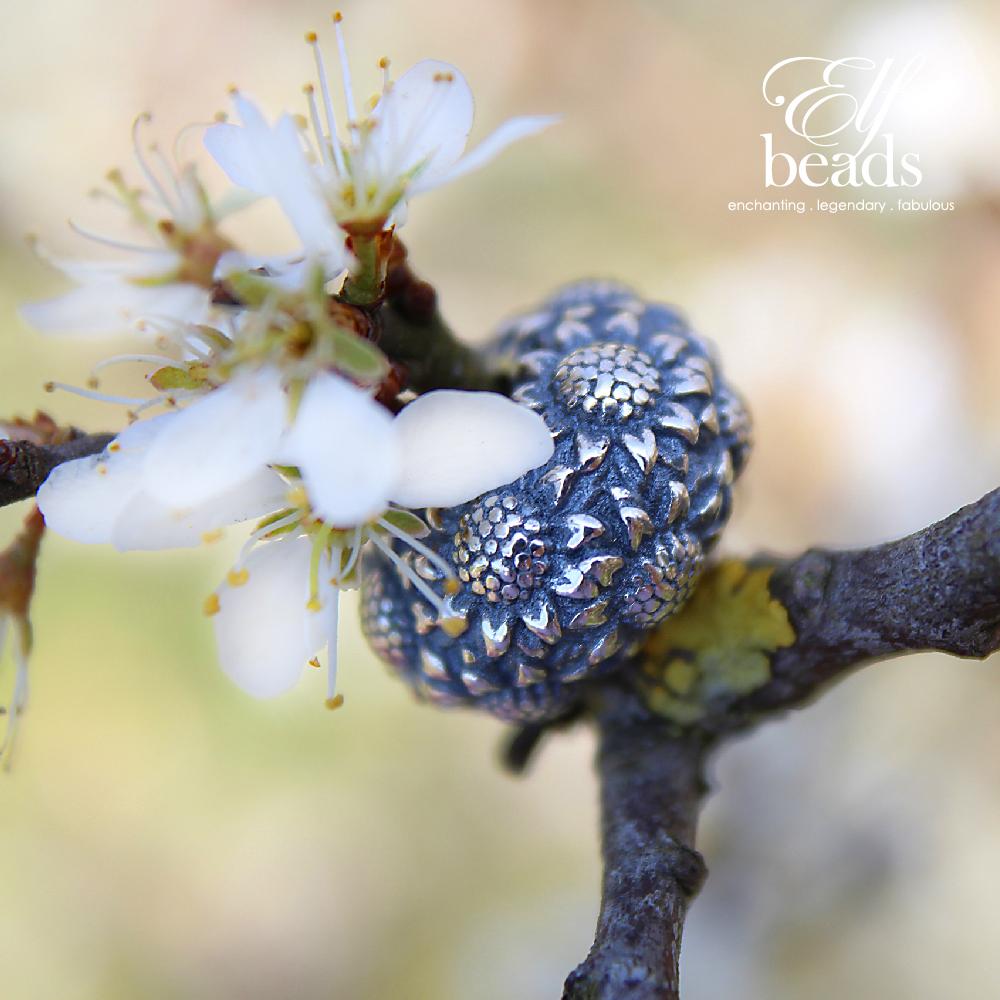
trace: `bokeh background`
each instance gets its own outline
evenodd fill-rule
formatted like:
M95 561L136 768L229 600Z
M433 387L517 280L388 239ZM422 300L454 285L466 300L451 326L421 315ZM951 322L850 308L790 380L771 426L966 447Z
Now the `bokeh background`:
M514 113L562 111L566 122L475 175L415 203L406 235L416 267L438 285L448 317L472 340L568 278L609 274L683 306L720 351L755 412L757 445L723 546L730 552L870 543L916 529L1000 484L1000 173L996 158L1000 14L990 2L738 2L347 0L346 21L355 74L376 88L375 59L387 53L399 69L426 55L454 61L478 94L478 136ZM13 773L0 778L0 992L8 1000L550 998L589 945L599 895L592 736L583 730L551 741L523 781L504 776L494 758L503 728L489 719L417 706L363 647L354 626L342 637L344 710L325 713L318 675L278 702L255 704L218 673L201 607L236 544L191 552L121 555L49 538L40 568L32 700ZM1000 983L1000 673L995 665L920 654L865 670L815 705L730 747L716 761L700 838L712 875L690 918L683 961L686 998L982 1000ZM234 81L275 110L298 105L311 66L301 33L324 26L332 57L327 6L308 0L40 0L5 6L0 63L0 416L46 406L61 420L100 430L122 421L121 408L40 393L46 378L82 383L91 364L123 344L43 338L19 323L17 304L65 287L27 251L22 235L38 231L56 251L77 250L65 218L94 216L82 196L115 163L129 168L129 125L136 112L154 109L160 136L213 115ZM731 199L763 198L759 133L780 127L760 96L760 78L775 61L794 55L917 54L927 58L927 77L905 141L920 154L929 193L956 200L956 211L890 217L730 213ZM250 213L244 231L253 240L285 240L265 214ZM6 538L25 510L0 512Z

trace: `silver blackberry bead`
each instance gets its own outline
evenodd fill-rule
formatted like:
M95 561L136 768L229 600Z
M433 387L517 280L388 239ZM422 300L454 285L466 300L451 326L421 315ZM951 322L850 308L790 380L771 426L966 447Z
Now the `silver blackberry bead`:
M488 353L514 375L513 399L541 413L554 437L555 451L549 462L498 491L452 509L425 512L431 532L424 542L454 568L458 586L447 598L448 628L438 627L433 609L382 555L369 553L363 575L362 626L374 649L425 698L442 704L475 704L507 720L542 720L562 712L577 699L581 684L612 671L638 648L646 631L677 611L693 590L702 567L729 516L732 485L749 452L750 420L737 394L723 381L713 352L671 307L641 302L633 292L618 284L586 282L565 288L537 310L514 319L502 329ZM443 577L426 569L422 576L444 590Z

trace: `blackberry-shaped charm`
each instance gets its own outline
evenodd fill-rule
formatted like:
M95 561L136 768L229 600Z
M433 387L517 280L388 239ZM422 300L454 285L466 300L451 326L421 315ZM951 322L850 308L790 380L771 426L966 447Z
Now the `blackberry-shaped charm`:
M566 288L534 312L516 318L501 330L489 354L514 375L513 399L541 413L554 438L555 451L550 461L501 489L455 508L426 510L430 533L423 542L451 567L457 580L447 580L435 562L409 549L397 553L418 576L446 598L447 623L387 558L375 552L367 559L362 594L362 626L371 646L425 698L443 704L473 703L509 720L541 720L561 713L575 701L580 684L614 669L638 648L644 632L681 608L729 515L732 483L743 467L749 448L749 420L739 397L724 383L711 350L673 308L641 302L627 287L586 281Z

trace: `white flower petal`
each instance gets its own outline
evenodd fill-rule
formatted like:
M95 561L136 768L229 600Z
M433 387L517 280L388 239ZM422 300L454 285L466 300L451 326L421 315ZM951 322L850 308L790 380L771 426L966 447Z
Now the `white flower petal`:
M399 458L394 422L389 413L367 394L339 376L326 373L314 377L305 391L293 426L284 444L282 458L300 468L309 498L317 512L327 521L344 526L359 524L383 511L388 505L388 497L397 477Z
M458 160L465 148L473 122L474 102L468 83L457 68L445 62L426 60L416 64L394 83L372 112L371 117L376 122L368 146L382 177L402 176L426 160L422 173L434 175L446 171Z
M237 213L242 211L259 200L261 196L248 188L237 187L231 188L215 201L211 208L211 217L217 221L222 221Z
M94 544L111 542L116 521L124 508L141 492L143 458L149 443L162 431L174 414L166 414L151 420L138 422L119 435L104 453L66 462L56 467L39 489L36 500L50 530L79 542Z
M79 542L93 544L110 542L115 522L121 510L141 487L139 468L131 469L131 475L110 476L105 457L96 455L67 462L56 467L39 490L36 499L49 528L56 533Z
M264 469L238 485L193 507L169 507L144 491L136 494L124 505L114 523L110 539L119 550L152 550L196 546L202 543L205 533L233 524L267 515L281 508L285 502L288 487L284 480L270 469Z
M346 266L348 259L344 244L345 235L332 219L313 172L302 148L297 127L289 116L283 115L273 128L275 161L271 192L278 201L297 233L308 253L321 255L339 261L339 270Z
M79 284L105 279L136 277L147 278L157 275L173 275L184 261L175 251L151 247L126 258L100 259L91 260L56 256L36 243L36 249L43 260Z
M256 161L253 144L247 128L228 123L214 124L206 130L203 141L206 149L228 176L233 183L260 195L268 195L267 182Z
M299 678L308 659L320 649L326 636L322 627L325 617L331 614L330 602L333 598L329 588L325 588L323 606L320 611L311 611L306 607L309 597L309 572L312 544L308 538L286 538L264 544L255 549L245 561L246 582L236 587L224 583L218 591L219 609L213 619L220 663L224 672L245 691L258 698L273 697L289 689Z
M257 105L238 93L233 99L243 125L219 125L211 127L205 134L205 146L234 182L276 199L299 236L307 253L324 257L335 272L347 266L348 256L344 246L345 235L332 220L312 167L307 158L294 120L287 114L281 116L273 126L269 126Z
M554 452L552 437L543 419L536 413L496 393L439 390L425 394L405 407L395 421L401 453L401 476L391 499L406 507L454 506L514 480L547 461Z
M236 486L274 460L286 419L286 400L278 370L265 368L235 378L177 413L175 419L147 452L144 469L144 489L169 507L195 506Z
M559 121L561 116L525 116L512 119L500 126L469 153L448 169L444 170L428 170L422 173L410 188L410 194L422 193L454 180L485 165L511 144L540 132Z
M203 319L209 308L210 295L207 290L192 284L174 282L149 286L136 285L124 280L109 278L86 283L56 298L22 306L19 313L31 326L43 332L91 335L113 335L132 330L141 320L164 319L185 323L197 323Z

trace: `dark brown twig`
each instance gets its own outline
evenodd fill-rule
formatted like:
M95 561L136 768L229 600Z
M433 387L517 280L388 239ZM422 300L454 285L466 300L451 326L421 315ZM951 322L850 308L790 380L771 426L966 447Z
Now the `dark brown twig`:
M528 723L514 729L509 733L501 748L500 755L501 762L506 769L513 774L524 774L546 736L554 731L567 729L585 717L586 712L585 705L581 702L557 718L541 723Z
M904 539L870 548L841 552L811 550L793 559L754 559L753 566L771 568L769 592L785 608L795 639L768 653L769 677L752 692L715 692L702 704L703 715L685 727L660 717L636 694L626 695L615 686L593 692L600 739L597 767L601 783L604 875L601 909L594 945L587 959L568 977L564 995L567 1000L673 1000L679 995L677 966L684 916L706 870L693 847L697 813L703 793L702 768L706 753L730 736L817 696L826 686L864 664L913 651L938 650L965 657L983 658L1000 647L1000 489L943 520ZM746 638L747 649L756 641L751 622Z
M390 360L407 368L409 386L418 392L449 388L494 391L509 394L511 387L509 377L492 369L485 361L481 352L458 340L445 322L438 308L437 296L434 287L417 277L407 264L405 248L396 240L396 251L388 272L385 304L380 313L381 328L379 345Z
M563 1000L608 1000L625 997L634 1000L669 1000L678 996L681 934L688 905L699 890L706 874L705 862L693 847L699 806L706 789L703 778L704 743L692 734L680 734L665 721L653 718L628 694L613 688L604 692L596 712L599 733L598 770L601 776L602 849L604 868L601 905L594 945L585 961L567 977Z
M764 715L808 701L826 686L863 664L910 652L936 650L967 658L983 658L1000 648L1000 490L996 490L941 521L900 540L869 548L839 552L816 549L788 561L770 560L776 568L770 582L771 592L785 607L796 636L793 644L772 653L770 681L735 702L710 707L706 728L725 730L745 725Z
M113 434L86 434L72 430L68 439L52 445L39 444L26 440L0 440L0 507L34 496L51 471L58 465L70 460L101 452L113 438Z

